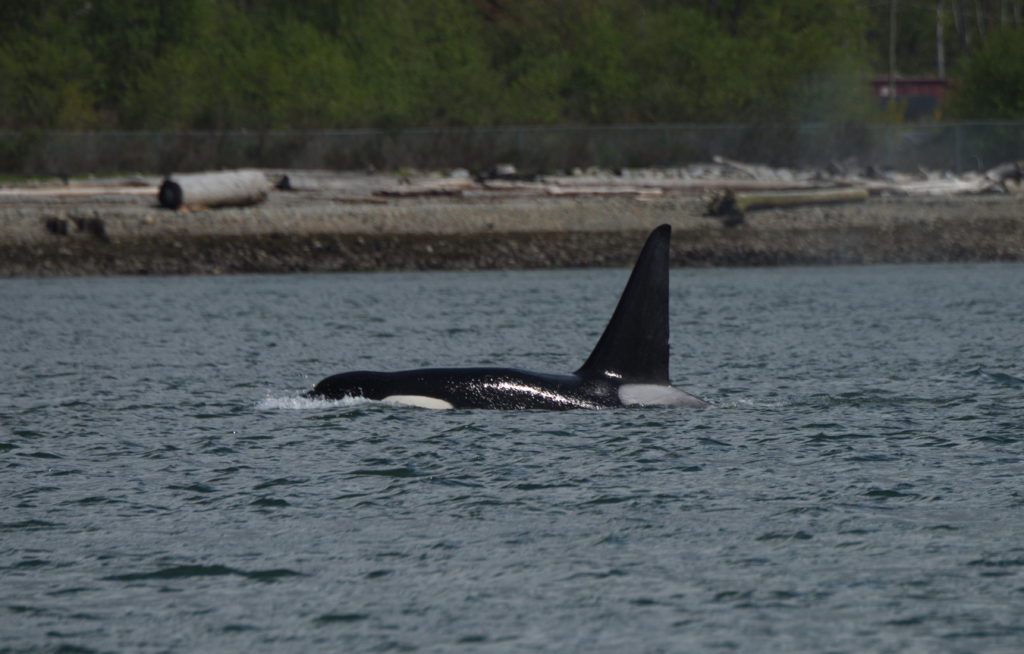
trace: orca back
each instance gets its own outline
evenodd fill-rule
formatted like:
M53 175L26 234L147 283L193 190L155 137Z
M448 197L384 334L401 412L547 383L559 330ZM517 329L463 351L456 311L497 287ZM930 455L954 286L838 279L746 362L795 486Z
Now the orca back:
M671 226L664 224L655 229L647 239L611 319L590 356L576 374L586 378L603 377L617 379L623 383L668 385L669 325L668 306L669 262Z

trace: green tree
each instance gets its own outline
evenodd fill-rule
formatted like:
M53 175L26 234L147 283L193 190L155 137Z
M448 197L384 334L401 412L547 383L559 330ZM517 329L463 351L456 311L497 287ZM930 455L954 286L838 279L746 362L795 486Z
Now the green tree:
M44 2L0 3L0 128L304 129L341 127L644 122L723 122L862 121L868 119L867 79L884 30L882 6L854 0L475 0L305 0L301 2L278 0L50 0ZM924 15L922 1L900 3L900 20L917 28L900 28L901 47L921 60L934 22Z
M957 70L951 109L957 117L968 119L1024 119L1024 28L1000 30L990 35L978 50L970 55Z
M10 7L3 10L12 21L0 27L0 128L14 129L33 127L80 129L98 126L101 122L96 107L95 91L101 78L91 53L81 41L73 9L81 3L71 2L55 2L45 7L40 3L32 10L13 11Z

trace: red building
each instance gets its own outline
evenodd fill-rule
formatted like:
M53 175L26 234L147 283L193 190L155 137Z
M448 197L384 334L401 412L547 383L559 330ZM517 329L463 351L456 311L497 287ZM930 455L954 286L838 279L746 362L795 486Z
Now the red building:
M926 77L897 77L892 80L896 97L911 96L928 96L933 97L940 101L945 98L949 89L949 82L948 78ZM886 99L890 94L890 79L886 76L876 76L870 81L875 95Z
M950 91L950 82L949 78L927 77L894 77L891 84L888 76L876 76L870 81L874 95L881 99L881 107L885 108L894 99L901 104L904 120L936 119L940 117L941 104ZM896 91L891 98L891 87Z

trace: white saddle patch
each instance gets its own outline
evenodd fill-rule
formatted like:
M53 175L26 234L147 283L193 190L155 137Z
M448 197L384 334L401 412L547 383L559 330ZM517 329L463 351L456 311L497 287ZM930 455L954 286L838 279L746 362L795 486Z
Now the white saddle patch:
M413 406L430 409L453 409L454 405L444 400L427 396L415 395L392 395L384 398L383 402L391 402Z
M623 384L618 391L620 402L624 405L659 405L682 406L698 408L707 406L706 402L675 387L670 385L640 384Z

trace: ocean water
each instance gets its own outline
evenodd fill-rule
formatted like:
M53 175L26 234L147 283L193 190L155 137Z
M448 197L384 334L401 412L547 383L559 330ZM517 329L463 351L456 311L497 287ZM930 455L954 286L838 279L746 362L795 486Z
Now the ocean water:
M437 411L369 402L304 400L299 396L321 377L344 370L502 364L557 373L575 370L597 340L629 272L623 269L498 272L0 280L0 652L1024 652L1024 264L672 270L672 377L676 384L715 403L711 409L643 408L563 412Z

